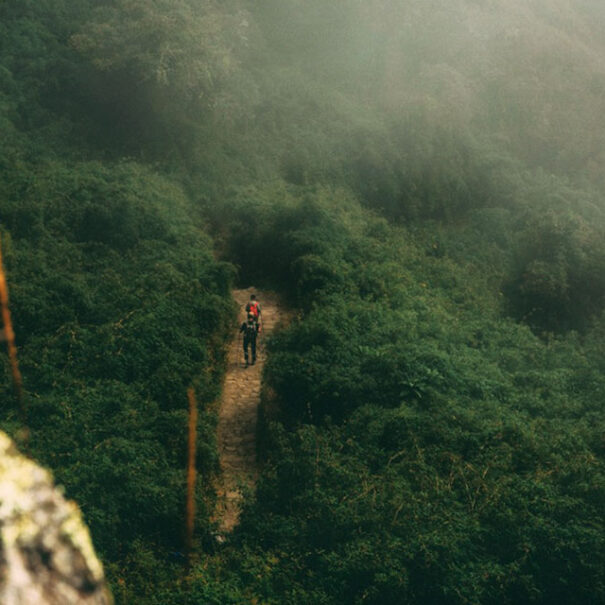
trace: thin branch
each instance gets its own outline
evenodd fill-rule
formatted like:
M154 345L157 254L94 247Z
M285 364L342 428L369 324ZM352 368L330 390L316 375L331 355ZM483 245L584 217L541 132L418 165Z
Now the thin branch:
M9 305L9 299L7 282L3 264L1 239L0 241L0 300L2 320L4 328L4 336L7 342L8 353L11 369L14 390L20 413L22 424L27 436L27 412L25 404L23 389L23 382L18 363L17 350L15 342L15 335L12 323Z

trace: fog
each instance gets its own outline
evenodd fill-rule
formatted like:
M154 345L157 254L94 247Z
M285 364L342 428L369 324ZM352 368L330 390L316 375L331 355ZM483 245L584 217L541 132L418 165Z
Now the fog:
M530 2L400 2L295 2L265 3L256 15L275 62L347 95L354 102L370 104L385 120L423 117L430 125L498 140L500 145L533 166L598 180L604 152L605 66L604 8L599 3L554 1Z
M598 0L0 0L0 234L15 337L0 385L0 425L46 467L81 506L118 604L280 603L466 605L605 603L603 396L605 371L605 4ZM255 492L245 489L240 526L217 540L220 466L217 402L227 382L234 411L249 390L261 407L243 414L256 430L232 435L232 444L260 462ZM263 344L254 386L238 379L251 370L227 357L230 342L243 361L236 317L240 291L260 293L263 321L284 318ZM195 530L183 543L187 403L197 401L197 467ZM24 406L21 415L10 384L13 375Z

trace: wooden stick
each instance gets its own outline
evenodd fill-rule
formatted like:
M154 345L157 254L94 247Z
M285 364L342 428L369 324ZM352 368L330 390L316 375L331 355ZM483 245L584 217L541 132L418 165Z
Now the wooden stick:
M9 305L9 299L7 282L3 264L1 240L0 241L0 302L2 319L11 369L14 389L21 416L21 420L26 431L27 429L27 417L23 394L23 383L21 374L18 365L17 350L15 342L15 336L12 323Z
M196 450L197 428L197 404L193 388L188 388L189 412L188 456L187 489L186 535L187 558L190 563L193 544L194 523L195 515L195 494L196 472Z

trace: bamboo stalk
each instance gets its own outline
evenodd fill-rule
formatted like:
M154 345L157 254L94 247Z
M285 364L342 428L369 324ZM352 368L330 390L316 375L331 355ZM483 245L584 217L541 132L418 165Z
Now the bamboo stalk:
M188 454L187 491L186 528L186 545L188 562L190 561L192 552L195 514L195 509L196 457L197 419L197 404L193 388L188 388L189 412Z
M15 334L13 329L9 305L9 299L7 282L3 264L1 238L0 240L0 302L2 319L4 330L4 336L7 342L8 355L10 363L14 389L21 416L21 420L26 431L27 425L27 417L23 393L23 382L18 363L17 350L15 342Z

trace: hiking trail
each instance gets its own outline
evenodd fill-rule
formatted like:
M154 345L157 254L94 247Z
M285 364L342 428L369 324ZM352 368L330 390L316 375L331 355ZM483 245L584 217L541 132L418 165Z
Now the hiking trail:
M240 506L246 491L254 489L258 474L256 443L258 412L261 390L262 372L265 360L265 338L287 317L275 294L250 288L243 290L233 290L232 295L240 308L238 318L238 328L246 318L245 306L252 293L256 294L262 310L262 330L257 341L257 359L255 364L245 368L241 336L238 331L231 342L228 355L228 365L220 403L217 432L218 449L221 472L217 482L218 502L214 517L219 526L219 535L223 535L232 531L238 521Z

